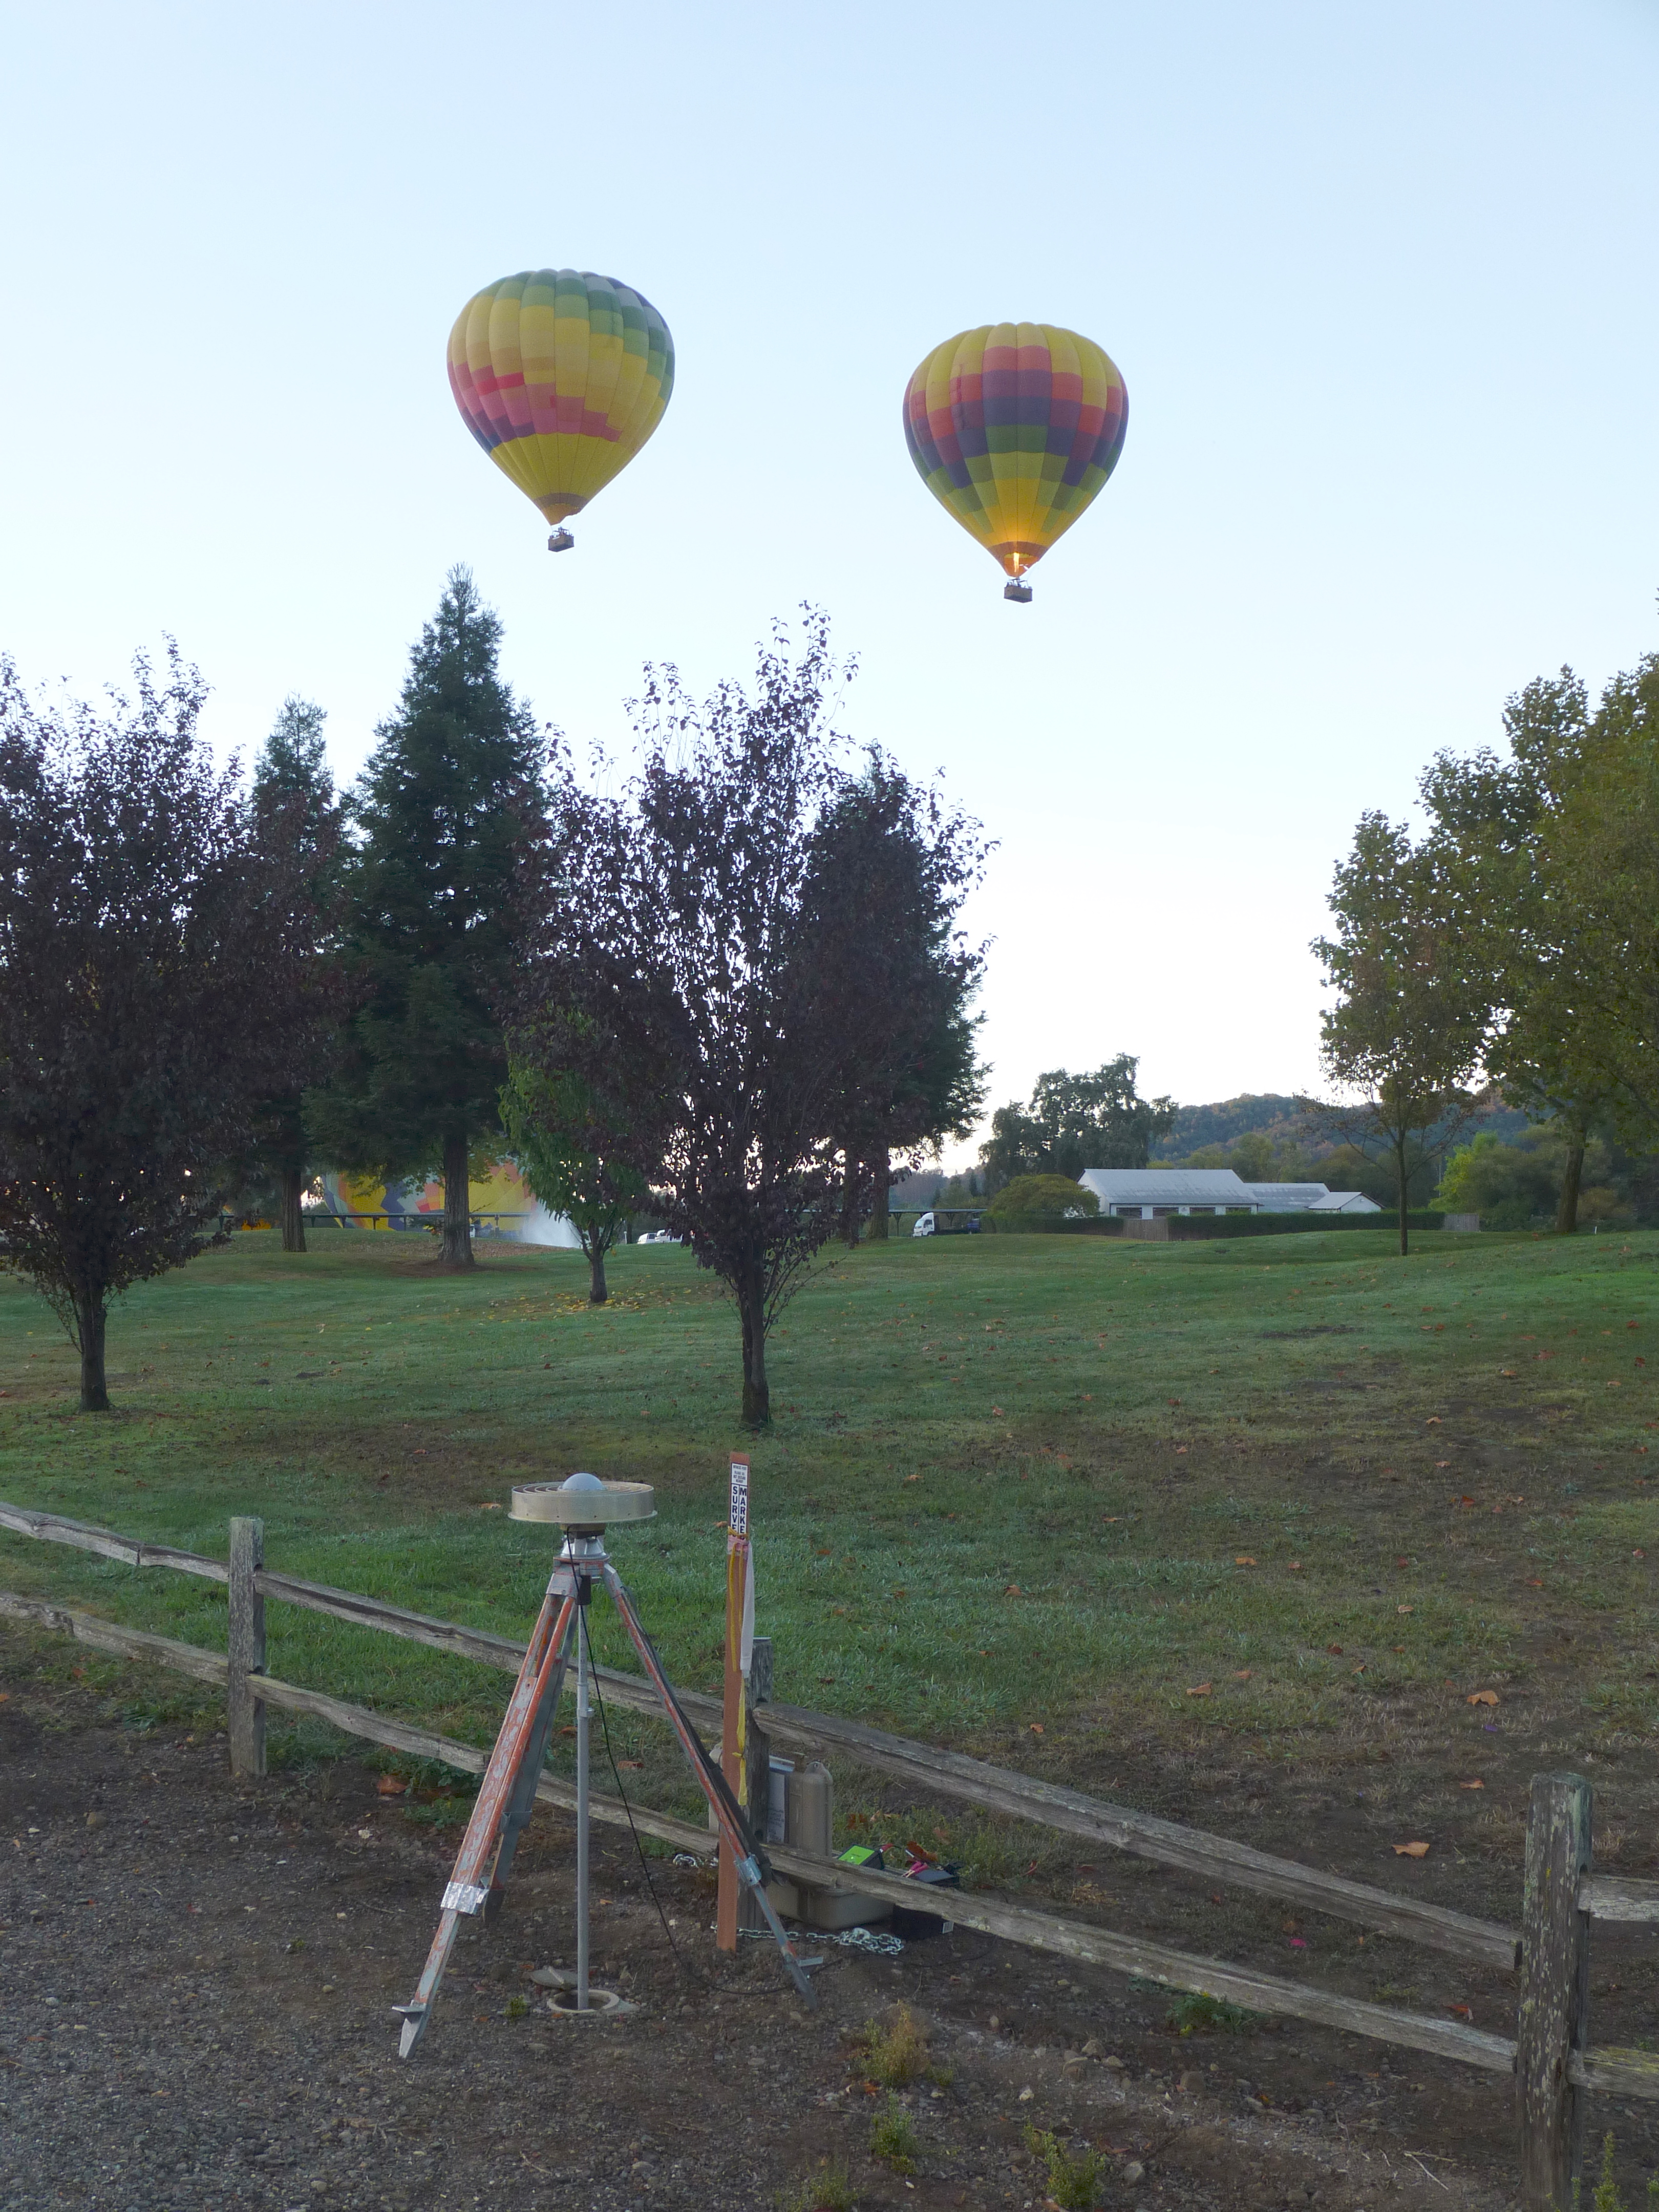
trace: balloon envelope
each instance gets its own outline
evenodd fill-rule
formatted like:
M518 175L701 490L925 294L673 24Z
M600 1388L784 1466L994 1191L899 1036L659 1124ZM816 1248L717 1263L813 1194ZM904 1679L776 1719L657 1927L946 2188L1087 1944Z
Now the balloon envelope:
M480 445L556 526L578 511L638 453L662 417L673 386L673 343L661 314L641 295L615 280L589 272L562 270L524 272L501 279L477 294L458 316L448 341L449 377L457 405Z
M960 333L933 349L913 373L904 398L904 432L912 459L928 489L1015 580L1039 559L1088 507L1109 477L1121 452L1127 427L1127 391L1115 363L1093 341L1055 325L1004 322Z

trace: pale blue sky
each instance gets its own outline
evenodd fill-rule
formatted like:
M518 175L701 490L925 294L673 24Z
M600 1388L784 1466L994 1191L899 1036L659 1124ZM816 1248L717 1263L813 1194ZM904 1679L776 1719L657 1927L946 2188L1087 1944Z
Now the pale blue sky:
M862 665L844 720L947 786L1002 842L974 919L995 940L985 1003L995 1099L1024 1091L1039 1069L1139 1052L1148 1086L1195 1100L1311 1080L1320 991L1306 945L1359 810L1404 810L1430 751L1493 738L1506 693L1567 659L1597 681L1659 642L1659 9L1650 4L909 6L823 8L0 8L3 427L0 440L0 643L28 674L95 687L169 629L214 683L213 739L249 752L290 689L324 703L337 770L356 770L451 562L467 561L506 621L508 673L578 744L625 738L621 707L646 656L675 659L696 688L745 666L769 618L811 597ZM544 526L462 428L443 374L447 328L473 289L517 268L568 264L613 274L653 298L675 333L678 383L656 439L577 523L577 550L550 558ZM910 368L941 337L1006 316L1069 324L1108 348L1131 394L1125 457L1093 510L1036 570L1031 608L1005 605L998 570L925 493L904 453L898 405Z

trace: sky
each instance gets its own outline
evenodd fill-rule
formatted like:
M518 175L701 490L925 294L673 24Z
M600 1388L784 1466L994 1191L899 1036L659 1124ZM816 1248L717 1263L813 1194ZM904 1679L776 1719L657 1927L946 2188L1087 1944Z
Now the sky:
M505 672L575 744L623 750L643 662L672 661L695 691L747 671L771 621L815 602L857 665L841 720L981 818L998 847L966 921L990 945L983 1008L993 1103L1025 1095L1040 1071L1139 1054L1143 1090L1193 1102L1316 1084L1324 895L1363 809L1406 815L1431 754L1500 741L1504 698L1566 662L1597 684L1659 644L1659 4L1651 0L1361 5L915 5L546 6L27 7L5 0L0 283L12 331L0 355L0 645L26 677L94 692L170 634L213 684L208 735L248 760L290 691L323 704L337 775L359 769L452 564L466 562L505 623ZM575 522L576 550L550 557L544 524L463 428L444 374L448 328L472 292L513 270L561 264L603 271L648 295L674 333L678 381L655 438ZM904 450L899 404L912 368L956 331L1021 317L1077 328L1106 347L1130 393L1124 457L1097 503L1035 571L1030 607L1004 603L1000 570L927 493Z

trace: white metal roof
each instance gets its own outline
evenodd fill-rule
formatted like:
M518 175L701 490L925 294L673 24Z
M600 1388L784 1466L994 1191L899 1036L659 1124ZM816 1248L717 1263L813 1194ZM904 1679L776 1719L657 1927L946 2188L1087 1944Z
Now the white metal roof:
M1346 1191L1328 1191L1324 1197L1315 1200L1309 1210L1324 1212L1381 1212L1381 1207L1364 1194Z
M1278 1212L1306 1210L1328 1195L1328 1186L1322 1182L1279 1182L1247 1185L1251 1195L1264 1210Z
M1085 1171L1079 1182L1096 1194L1103 1208L1114 1205L1224 1205L1246 1206L1261 1203L1232 1170L1168 1169L1121 1170L1097 1169Z

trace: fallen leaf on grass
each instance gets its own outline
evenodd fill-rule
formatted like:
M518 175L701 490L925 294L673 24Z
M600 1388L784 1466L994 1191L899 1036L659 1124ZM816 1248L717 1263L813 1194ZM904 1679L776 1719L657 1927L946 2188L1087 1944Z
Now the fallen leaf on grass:
M1425 1425L1434 1425L1442 1424L1442 1417L1427 1417Z
M1428 1843L1422 1841L1413 1841L1403 1844L1396 1844L1391 1846L1395 1855L1419 1858L1426 1856L1430 1848Z
M1339 1644L1333 1643L1328 1645L1328 1653L1331 1656L1343 1656L1343 1647Z
M1452 2002L1446 2007L1449 2012L1467 2021L1473 2021L1472 2007L1464 2002Z
M1459 1787L1465 1790L1484 1790L1484 1781L1478 1777L1460 1782Z
M1005 1418L1003 1410L1000 1407L994 1406L991 1409L992 1417Z
M1041 1723L1028 1723L1030 1732L1041 1736L1045 1733L1045 1725Z
M1293 1560L1289 1563L1289 1571L1302 1571L1302 1563L1298 1560Z
M1516 1370L1508 1369L1500 1370L1500 1376L1509 1379L1516 1379Z
M1257 1561L1254 1557L1248 1555L1237 1555L1235 1559L1235 1565L1242 1566L1254 1566L1257 1565Z
M642 1770L645 1763L642 1759L624 1759L617 1762L619 1769Z
M1232 1679L1238 1680L1247 1680L1251 1679L1252 1670L1247 1668L1237 1670L1234 1673Z
M1499 1701L1497 1692L1488 1690L1482 1690L1468 1695L1467 1701L1470 1705L1497 1706Z
M1212 1694L1212 1685L1206 1682L1197 1686L1188 1687L1185 1693L1190 1697L1206 1697Z
M1020 1586L1012 1583L1006 1586L1003 1594L1006 1597L1024 1595Z
M921 1473L915 1473L902 1479L906 1484L920 1482L922 1479Z
M1544 1584L1541 1579L1534 1577L1528 1580L1527 1586L1533 1588L1542 1588Z
M393 1774L385 1773L379 1777L376 1785L377 1793L381 1796L391 1797L406 1793L408 1785L405 1780Z
M1401 1614L1411 1614L1414 1609L1413 1606L1410 1604L1401 1604L1397 1607L1397 1612Z
M1354 1675L1361 1675L1367 1670L1365 1662L1362 1662L1352 1671Z

